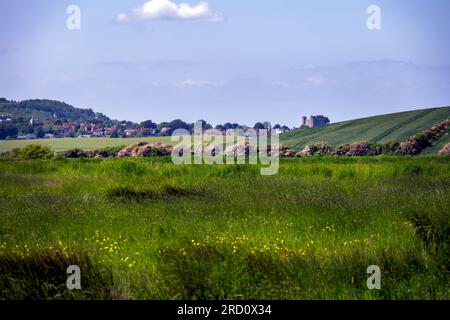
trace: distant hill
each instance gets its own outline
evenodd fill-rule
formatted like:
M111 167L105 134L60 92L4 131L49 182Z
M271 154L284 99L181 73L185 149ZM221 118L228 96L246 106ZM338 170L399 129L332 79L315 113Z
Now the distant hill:
M281 135L280 139L282 143L289 145L297 150L301 150L308 144L325 141L332 145L336 145L361 141L381 143L387 143L392 141L396 141L400 142L413 135L433 126L450 117L450 107L441 107L403 112L383 115L353 120L331 124L327 126L292 131ZM441 145L450 142L450 138L448 135L443 137L430 148L431 153Z
M60 119L64 119L70 121L75 121L79 122L88 121L88 122L95 121L106 122L111 120L103 114L94 112L92 109L84 109L76 108L63 102L48 100L38 100L10 101L4 98L0 98L0 114L10 116L14 119L22 118L27 119L33 117L38 120L50 120L54 121Z

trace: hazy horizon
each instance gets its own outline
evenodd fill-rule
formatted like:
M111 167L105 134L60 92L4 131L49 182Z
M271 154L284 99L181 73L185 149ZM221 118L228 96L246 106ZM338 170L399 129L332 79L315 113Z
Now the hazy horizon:
M450 22L446 17L450 3L444 0L428 3L421 1L334 1L251 1L245 2L218 0L199 1L135 0L113 2L105 0L54 1L44 0L37 2L0 0L0 96L13 100L40 99L60 100L79 108L91 108L112 118L137 122L149 119L159 122L180 118L188 122L204 119L214 124L236 122L250 126L259 120L299 127L301 116L322 114L337 122L375 115L450 105L450 60L449 55ZM381 9L381 30L369 30L366 25L368 5L378 5ZM81 30L68 30L66 8L75 3L81 10Z

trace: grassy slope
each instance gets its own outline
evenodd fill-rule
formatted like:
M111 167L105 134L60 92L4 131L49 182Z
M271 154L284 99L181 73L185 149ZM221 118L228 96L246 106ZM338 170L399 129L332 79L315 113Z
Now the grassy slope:
M260 176L258 166L174 166L169 158L133 159L81 159L38 161L0 161L0 298L69 298L65 285L67 264L81 265L83 290L75 293L79 298L94 297L165 299L355 299L449 299L448 287L450 188L450 164L447 159L434 157L424 158L363 158L284 159L279 174L271 177ZM382 290L366 290L367 266L377 264L382 269Z
M88 150L104 147L127 145L127 146L140 141L170 143L170 137L149 137L145 138L121 138L117 139L103 138L94 138L84 139L74 138L52 139L22 140L18 140L0 141L0 153L16 148L21 148L29 144L39 144L49 146L55 151L62 151L70 149L77 148Z
M334 145L354 142L359 141L367 141L381 143L386 143L392 141L401 141L408 137L428 128L444 120L450 116L450 107L437 108L417 110L391 114L353 120L332 124L328 126L297 131L288 133L281 136L281 141L297 149L301 149L308 144L323 141L327 142Z

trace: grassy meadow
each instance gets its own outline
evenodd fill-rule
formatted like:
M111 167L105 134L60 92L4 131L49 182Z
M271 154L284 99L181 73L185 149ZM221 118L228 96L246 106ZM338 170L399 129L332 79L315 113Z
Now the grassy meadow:
M332 158L282 159L277 176L260 176L258 166L242 165L228 166L174 166L169 158L107 159L60 159L24 161L0 159L0 299L255 299L449 299L450 259L450 160L442 157L399 158L393 157ZM68 291L66 287L66 268L74 263L82 269L82 291ZM367 290L368 265L378 265L381 269L381 290Z

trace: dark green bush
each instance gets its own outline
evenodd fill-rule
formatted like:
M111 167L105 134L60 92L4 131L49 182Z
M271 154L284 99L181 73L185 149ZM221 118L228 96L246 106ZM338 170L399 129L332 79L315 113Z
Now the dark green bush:
M49 159L53 157L53 153L51 149L49 147L36 144L31 144L19 150L17 154L17 159L23 160L44 159Z
M105 158L116 157L119 151L123 149L125 147L121 146L117 146L119 147L107 147L86 151L78 148L66 150L67 151L58 152L57 155L58 157L69 158L96 158L94 157Z
M109 147L99 148L88 152L89 157L99 157L103 158L116 157L119 152L126 147L124 146L119 146L115 147Z
M84 158L88 156L88 154L84 151L80 149L76 148L75 149L71 149L57 153L57 156L60 156L66 158Z

